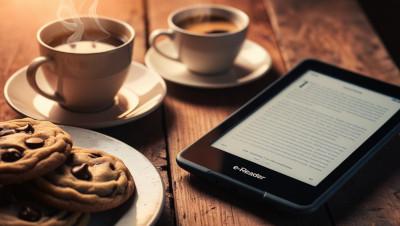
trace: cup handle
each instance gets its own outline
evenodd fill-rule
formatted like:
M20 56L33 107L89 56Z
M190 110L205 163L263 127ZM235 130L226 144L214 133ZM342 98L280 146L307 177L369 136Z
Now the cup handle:
M151 34L149 40L150 45L154 48L156 52L165 57L172 60L179 61L179 56L171 56L161 51L157 46L156 42L157 38L163 35L167 36L169 39L173 40L175 37L174 31L170 29L156 29L158 30L154 30Z
M65 100L57 93L59 92L49 93L47 92L42 90L38 85L36 79L36 73L39 67L43 64L51 61L51 59L47 57L43 56L42 56L35 58L30 64L27 69L27 78L28 82L33 89L39 94L49 99L53 100L57 102L62 102Z

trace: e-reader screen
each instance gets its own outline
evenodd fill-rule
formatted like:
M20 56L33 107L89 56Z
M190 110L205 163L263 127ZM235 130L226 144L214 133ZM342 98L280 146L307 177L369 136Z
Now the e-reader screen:
M253 113L227 132L220 138L210 146L255 163L315 187L347 158L400 109L400 100L314 71L309 70L288 86L282 92L260 107Z

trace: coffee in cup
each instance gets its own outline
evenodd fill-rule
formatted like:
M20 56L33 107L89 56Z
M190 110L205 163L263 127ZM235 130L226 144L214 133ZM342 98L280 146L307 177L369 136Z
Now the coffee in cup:
M101 31L94 31L96 30L90 31L84 31L84 33L79 41L68 42L69 35L62 35L53 39L49 44L57 50L65 52L76 53L80 54L89 53L96 53L100 52L109 51L123 44L123 41L116 37L110 35Z
M95 112L103 110L113 105L115 97L122 86L130 67L132 58L133 43L135 35L133 28L124 22L108 18L100 17L98 18L85 17L67 19L68 23L79 19L85 28L79 36L79 38L71 39L73 33L63 25L64 20L55 21L43 26L38 32L37 37L41 56L33 60L27 70L27 78L29 83L34 90L41 95L57 102L63 107L72 111L85 112ZM54 94L40 88L36 81L36 73L40 66L45 78L54 92ZM104 28L100 29L99 24Z
M209 5L205 4L192 6L178 10L170 14L168 19L169 29L158 29L152 32L150 36L150 43L156 52L165 57L174 60L182 62L190 70L199 74L217 74L225 71L231 68L244 42L249 24L249 18L245 13L235 8L221 5ZM167 36L174 44L176 55L169 54L158 48L155 40L161 36Z
M189 32L195 33L200 35L213 34L219 34L235 32L241 28L234 22L224 17L213 15L203 15L205 16L190 17L182 21L178 22L178 26L184 29Z

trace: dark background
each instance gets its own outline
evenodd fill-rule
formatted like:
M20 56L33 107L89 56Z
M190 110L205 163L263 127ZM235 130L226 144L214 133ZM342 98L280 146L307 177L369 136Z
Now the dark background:
M363 8L367 15L374 28L377 32L397 66L400 67L400 0L358 0L360 4Z

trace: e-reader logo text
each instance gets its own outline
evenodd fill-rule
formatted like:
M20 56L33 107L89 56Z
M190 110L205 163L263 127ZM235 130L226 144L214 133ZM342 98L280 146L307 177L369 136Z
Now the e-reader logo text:
M246 167L233 166L233 170L240 172L247 175L255 178L261 180L265 179L266 177L261 175L257 173L252 172L245 168Z

